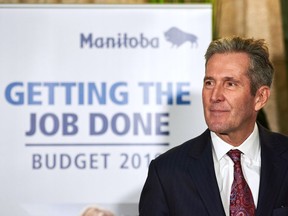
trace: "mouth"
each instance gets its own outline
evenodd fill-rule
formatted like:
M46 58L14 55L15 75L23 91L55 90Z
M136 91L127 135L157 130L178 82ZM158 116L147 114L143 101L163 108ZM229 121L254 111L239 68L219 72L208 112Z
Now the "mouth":
M219 113L224 112L229 112L229 110L215 109L211 109L208 111L213 112L221 112Z
M214 115L219 115L226 114L231 111L224 109L209 109L209 112Z

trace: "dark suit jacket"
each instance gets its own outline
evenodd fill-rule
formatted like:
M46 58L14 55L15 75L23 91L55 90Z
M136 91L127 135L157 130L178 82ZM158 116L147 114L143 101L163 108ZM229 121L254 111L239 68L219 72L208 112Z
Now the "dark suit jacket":
M208 128L202 135L188 141L183 144L172 149L163 154L150 163L148 175L142 191L139 206L139 210L140 216L223 216L225 215L219 191L214 169L212 151L212 143ZM261 170L259 194L256 216L288 216L288 137L275 133L270 132L259 125L259 130L261 150Z

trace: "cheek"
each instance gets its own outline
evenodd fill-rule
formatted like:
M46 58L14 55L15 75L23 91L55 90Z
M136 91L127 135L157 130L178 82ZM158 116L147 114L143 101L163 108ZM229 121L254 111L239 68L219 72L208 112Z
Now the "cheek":
M209 100L207 98L203 97L202 98L202 102L203 108L204 110L208 109L210 105L209 104Z
M245 95L247 96L235 98L230 101L231 102L230 105L232 105L236 113L233 114L237 115L237 112L245 113L249 113L253 111L254 111L255 107L254 100L251 96L249 96Z
M209 101L209 97L210 97L207 91L203 90L202 91L202 100L203 104L207 104Z

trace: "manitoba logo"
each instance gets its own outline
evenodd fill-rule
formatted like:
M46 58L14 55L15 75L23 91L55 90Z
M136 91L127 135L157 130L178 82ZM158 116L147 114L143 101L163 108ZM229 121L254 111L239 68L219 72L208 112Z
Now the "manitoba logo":
M178 47L182 45L187 42L189 42L191 43L191 47L194 47L195 44L196 48L198 46L197 41L197 36L193 34L187 33L183 31L176 27L172 27L164 33L164 35L167 41L172 43L173 48L174 46Z
M159 38L157 37L149 37L141 33L137 35L130 35L127 33L119 33L113 36L103 37L104 36L95 35L91 33L87 34L81 33L80 36L80 47L83 48L109 49L122 49L149 48L159 48Z
M114 35L106 36L101 35L92 33L80 33L80 48L83 49L135 49L139 48L141 49L145 49L149 48L156 49L160 48L160 42L161 42L160 38L164 39L163 36L155 36L148 35L142 32L136 33L138 34L133 34L125 32L115 33ZM165 40L171 43L174 48L174 46L178 47L181 46L185 43L191 43L191 47L197 47L198 45L197 40L197 36L193 34L185 32L176 27L172 27L165 32L164 33Z

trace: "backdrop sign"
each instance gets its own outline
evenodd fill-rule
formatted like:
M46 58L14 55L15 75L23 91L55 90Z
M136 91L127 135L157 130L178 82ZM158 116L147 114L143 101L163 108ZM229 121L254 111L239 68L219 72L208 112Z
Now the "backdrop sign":
M92 205L111 211L116 215L136 215L139 196L147 174L147 169L150 161L168 149L200 134L206 127L203 117L201 94L204 72L204 53L211 39L211 5L159 6L151 5L139 6L46 6L1 5L0 12L0 129L1 133L0 156L1 169L0 200L0 215L23 216L27 215L40 216L63 216L79 215L88 206Z

